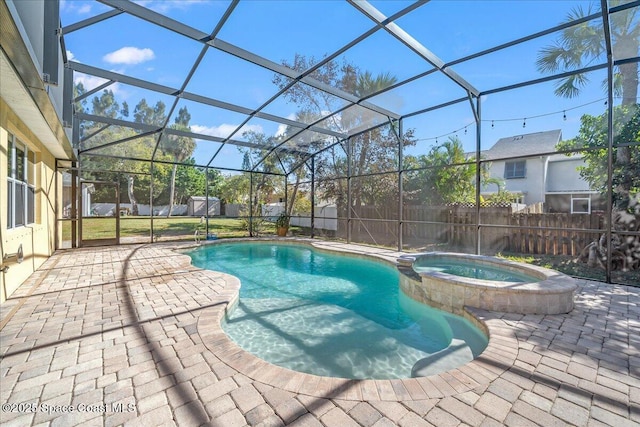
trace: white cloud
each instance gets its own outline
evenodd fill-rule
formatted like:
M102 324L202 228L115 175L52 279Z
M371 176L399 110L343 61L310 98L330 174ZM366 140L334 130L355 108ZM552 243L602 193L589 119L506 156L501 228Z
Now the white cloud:
M67 50L66 51L67 59L70 60L74 60L75 58L74 54L71 51Z
M209 0L163 0L159 1L155 0L139 0L134 2L142 6L148 8L160 13L166 13L172 9L186 10L192 5L200 3L204 3Z
M277 129L275 136L280 136L284 135L286 130L287 130L287 125L283 124L280 124Z
M224 138L228 137L238 126L237 124L222 124L219 126L212 126L190 125L193 132L217 137ZM252 131L258 133L263 133L263 128L259 125L244 125L234 136L235 139L242 135L243 132Z
M81 2L76 0L72 1L62 0L60 3L60 9L64 11L69 12L75 13L81 15L86 15L90 13L92 9L91 3L85 2Z
M151 60L155 58L153 50L146 48L141 49L134 47L123 47L123 48L107 54L103 57L104 61L114 64L136 64Z
M83 87L88 91L89 91L98 86L108 81L102 78L85 74L81 74L75 73L74 76L74 83L79 84L77 83L82 83Z
M285 124L280 124L277 129L275 136L280 136L284 135L286 131L288 126ZM297 120L297 114L295 113L290 113L286 118L290 120Z
M108 81L108 80L98 77L85 74L74 73L74 84L82 83L83 86L86 91L89 91L99 86ZM122 87L119 83L114 83L110 85L104 90L110 90L117 96L119 100L125 100L129 95ZM101 92L100 92L92 96L100 96Z
M91 11L91 5L89 4L85 4L79 7L78 6L77 13L80 14L89 14Z

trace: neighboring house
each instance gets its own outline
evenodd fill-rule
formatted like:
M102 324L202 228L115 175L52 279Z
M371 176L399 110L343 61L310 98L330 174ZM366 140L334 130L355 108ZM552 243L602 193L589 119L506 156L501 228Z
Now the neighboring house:
M578 167L584 165L584 160L580 155L568 156L561 154L555 154L556 146L562 139L561 130L552 130L509 137L500 139L488 150L482 152L482 160L489 161L489 172L491 177L503 181L505 185L504 189L519 196L518 202L528 205L543 203L545 212L589 213L596 209L603 209L603 201L598 192L591 189L586 181L579 174ZM489 195L497 191L496 185L483 188L481 194Z
M4 300L55 251L56 208L63 210L62 204L56 201L56 183L61 187L61 179L56 178L56 161L73 159L74 155L67 131L63 125L64 76L63 55L57 30L59 26L58 1L43 0L17 1L8 0L0 2L0 262L0 303ZM24 262L18 264L15 255L22 250ZM70 110L66 110L64 116L69 117Z

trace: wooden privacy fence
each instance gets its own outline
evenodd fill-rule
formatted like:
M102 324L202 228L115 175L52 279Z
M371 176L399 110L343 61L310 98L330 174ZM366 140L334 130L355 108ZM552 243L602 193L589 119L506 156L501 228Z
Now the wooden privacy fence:
M480 231L481 247L483 252L511 252L525 254L577 256L586 245L598 238L604 230L604 213L599 211L588 214L553 213L513 213L511 207L480 207ZM472 206L404 206L403 240L412 242L441 243L453 247L475 247L477 225L476 220L476 208ZM392 207L375 207L363 206L357 212L352 230L357 235L368 235L377 241L386 243L396 238L397 226L392 222L374 221L378 220L397 220L397 210ZM581 231L586 229L603 231L599 232ZM365 219L357 222L357 217Z

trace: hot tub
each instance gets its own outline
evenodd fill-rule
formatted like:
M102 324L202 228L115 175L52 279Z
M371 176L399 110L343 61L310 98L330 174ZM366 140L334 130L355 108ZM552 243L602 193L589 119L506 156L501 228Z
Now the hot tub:
M573 298L577 286L574 279L564 274L545 268L494 257L456 253L430 252L417 254L404 255L397 259L397 265L401 274L400 287L406 294L419 301L456 314L461 314L466 306L495 311L526 314L557 314L570 312L573 308Z

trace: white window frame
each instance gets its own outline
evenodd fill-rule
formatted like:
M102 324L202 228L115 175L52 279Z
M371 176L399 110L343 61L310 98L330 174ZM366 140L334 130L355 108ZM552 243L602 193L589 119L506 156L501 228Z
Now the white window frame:
M8 133L7 172L7 229L13 229L29 225L35 223L35 176L36 170L35 157L35 153L29 150L26 145L18 140L14 135ZM17 175L18 149L23 151L23 177L18 177ZM17 207L18 194L22 194L22 211ZM30 156L34 157L33 165L30 168L29 161Z
M584 197L584 195L578 196L571 195L571 213L574 214L590 214L591 212L591 199L588 195L588 197ZM574 202L576 201L587 201L587 209L586 211L582 210L575 210L574 207Z

